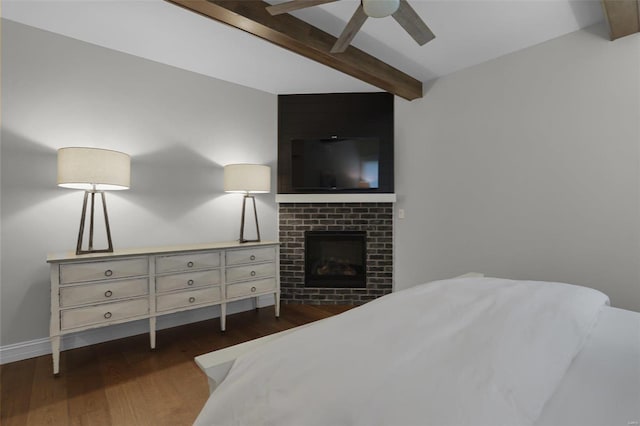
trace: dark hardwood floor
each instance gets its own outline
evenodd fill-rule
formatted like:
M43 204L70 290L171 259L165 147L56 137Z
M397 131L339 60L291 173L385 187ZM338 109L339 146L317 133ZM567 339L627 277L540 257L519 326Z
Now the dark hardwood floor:
M4 426L27 425L191 425L208 398L208 387L206 378L193 361L195 356L337 314L351 308L351 306L319 305L282 305L281 317L275 320L273 306L227 317L227 332L219 332L219 320L215 319L159 331L157 335L157 349L150 351L146 334L62 352L60 377L53 377L51 356L47 355L0 366L0 424Z

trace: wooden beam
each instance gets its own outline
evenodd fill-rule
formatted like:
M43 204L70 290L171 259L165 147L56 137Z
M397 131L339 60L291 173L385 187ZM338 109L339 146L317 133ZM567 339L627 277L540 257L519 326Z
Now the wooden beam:
M405 99L410 100L423 97L422 82L406 74L351 45L344 53L331 54L330 51L337 38L289 14L285 14L273 16L267 12L266 7L270 5L264 1L244 0L166 0L179 6L242 30L296 53L323 64Z
M640 32L640 0L602 0L603 9L606 17L609 24L611 41L631 34Z

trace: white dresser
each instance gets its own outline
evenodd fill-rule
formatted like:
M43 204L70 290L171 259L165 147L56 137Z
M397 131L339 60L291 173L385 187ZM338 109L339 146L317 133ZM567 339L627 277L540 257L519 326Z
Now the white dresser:
M273 294L275 299L275 314L279 317L280 303L279 257L279 242L244 243L228 242L221 243L120 250L110 253L49 255L47 261L51 267L51 314L50 335L52 346L54 375L59 373L60 338L64 334L142 319L150 319L150 348L155 348L156 318L161 315L219 304L221 312L221 329L225 331L226 303L254 297L254 305L258 296Z

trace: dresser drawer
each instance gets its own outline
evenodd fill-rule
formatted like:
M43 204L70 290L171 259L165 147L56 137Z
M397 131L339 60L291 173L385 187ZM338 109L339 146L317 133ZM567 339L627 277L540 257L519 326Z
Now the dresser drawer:
M226 285L226 297L231 298L242 297L269 291L275 291L276 287L276 281L275 278L265 279Z
M229 250L226 254L226 265L234 265L255 263L269 261L274 261L276 253L275 247L267 247L265 248L253 248L237 250Z
M197 305L214 302L221 300L221 291L219 286L218 286L195 290L172 293L157 296L157 301L156 305L157 311L165 311L195 305Z
M75 306L85 304L104 302L115 299L129 298L148 294L148 278L140 278L138 279L122 280L71 286L65 286L60 289L60 305L63 307Z
M127 259L98 262L88 262L64 264L60 264L60 283L65 284L90 281L131 277L145 275L148 273L148 262L147 258L135 258L131 259Z
M61 329L68 329L102 323L106 324L123 319L139 316L148 315L149 311L149 307L148 298L141 298L132 300L102 304L88 307L63 310L61 312Z
M221 274L220 270L209 270L211 271L192 272L160 276L156 276L156 291L161 292L205 286L210 285L220 284L221 280Z
M255 279L274 276L276 272L275 269L275 263L267 263L263 264L249 265L244 266L229 268L226 269L226 281L231 282Z
M186 271L199 269L216 268L220 266L220 252L216 251L217 252L198 252L187 254L164 256L160 256L156 258L156 273L160 274L162 273L178 271Z

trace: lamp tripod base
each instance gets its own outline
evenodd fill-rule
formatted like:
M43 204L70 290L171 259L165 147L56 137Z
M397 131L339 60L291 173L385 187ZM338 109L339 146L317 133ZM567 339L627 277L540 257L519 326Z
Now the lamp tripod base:
M77 255L94 253L108 253L113 252L113 248L104 192L92 190L90 191L85 191L82 210L80 225L77 243L76 253ZM103 212L105 223L108 247L103 249L93 249L94 226L95 198L96 193L100 193L103 208ZM87 207L89 195L91 196L90 209L89 236L87 249L83 249L85 223L87 214Z
M243 199L242 213L241 220L240 236L239 241L241 243L256 242L260 242L260 234L257 213L255 200L254 196L246 194ZM256 226L257 239L244 239L245 216L246 208L246 203L249 198L252 200L253 204L254 217Z

